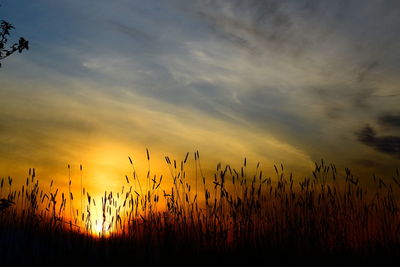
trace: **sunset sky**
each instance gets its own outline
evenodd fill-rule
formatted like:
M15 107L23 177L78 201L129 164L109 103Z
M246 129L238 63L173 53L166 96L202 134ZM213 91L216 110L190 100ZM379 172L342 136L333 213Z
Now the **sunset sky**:
M123 181L130 170L128 155L146 168L146 146L150 151L155 171L162 173L166 167L162 157L166 155L182 160L186 152L200 151L205 168L213 169L219 161L239 167L246 156L253 167L259 160L266 170L273 170L273 164L283 163L287 169L301 175L309 174L314 162L322 158L341 167L349 167L359 173L392 173L400 161L400 2L396 0L374 1L298 1L158 0L139 1L133 0L58 0L1 0L0 18L12 23L17 28L12 32L13 42L21 35L30 41L30 50L3 60L0 72L0 176L25 177L28 167L35 167L42 179L56 178L62 186L66 181L68 163L76 175L79 164L83 164L86 178L100 188Z

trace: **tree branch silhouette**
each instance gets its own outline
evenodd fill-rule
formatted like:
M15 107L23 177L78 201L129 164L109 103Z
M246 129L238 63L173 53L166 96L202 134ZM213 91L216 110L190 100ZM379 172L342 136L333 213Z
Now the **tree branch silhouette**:
M25 39L22 37L20 37L18 43L15 43L11 45L7 46L8 39L10 35L10 31L15 28L12 24L6 21L2 20L1 19L0 26L1 30L0 35L0 61L2 60L8 57L18 51L20 53L24 50L29 50L29 42ZM0 62L0 63L0 69L2 65Z

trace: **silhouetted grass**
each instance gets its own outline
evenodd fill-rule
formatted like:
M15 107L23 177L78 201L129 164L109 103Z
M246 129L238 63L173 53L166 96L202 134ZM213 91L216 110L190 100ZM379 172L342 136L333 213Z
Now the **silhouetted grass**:
M398 169L390 181L373 176L374 187L363 187L347 168L342 176L332 164L317 163L310 177L295 181L292 174L286 174L283 166L274 166L275 172L270 175L263 173L259 164L250 173L245 159L240 170L218 164L214 176L210 178L203 175L198 151L194 155L196 169L194 177L188 177L185 168L189 154L181 162L165 157L169 170L169 177L152 175L150 168L150 156L147 150L148 170L146 177L138 177L133 161L129 158L132 170L120 192L105 192L100 201L95 199L82 186L82 177L79 195L84 199L75 200L71 189L71 176L69 176L69 190L68 195L53 187L52 181L48 190L44 191L35 176L35 170L31 169L24 185L14 190L11 178L1 180L0 223L1 258L3 263L22 265L42 264L53 265L67 262L85 264L145 263L150 264L171 262L176 265L195 263L235 265L252 262L264 265L274 262L285 263L343 263L400 262L400 224L399 201L400 176ZM79 202L80 210L73 206Z

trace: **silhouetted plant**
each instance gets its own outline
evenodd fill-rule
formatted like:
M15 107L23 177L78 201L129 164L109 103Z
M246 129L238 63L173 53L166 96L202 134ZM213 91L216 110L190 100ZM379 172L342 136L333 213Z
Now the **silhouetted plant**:
M7 57L18 51L20 54L24 49L28 50L29 48L29 42L25 39L22 37L20 37L18 43L15 43L11 45L7 46L8 39L10 35L10 31L15 28L12 24L6 21L2 20L1 19L0 25L1 29L0 36L0 60L2 60ZM0 69L2 65L0 62Z
M15 203L7 199L3 198L1 198L0 201L0 211L2 211L8 208L9 207L13 204L15 204Z
M101 193L101 201L81 185L81 199L74 199L71 189L74 180L70 173L72 166L68 165L68 195L54 186L52 180L48 186L40 186L34 169L30 169L25 183L13 184L13 178L0 178L0 255L3 265L27 265L24 259L29 259L30 265L50 265L59 260L59 255L78 258L81 264L97 262L103 265L121 265L128 254L137 262L149 265L158 264L179 258L174 265L199 257L206 263L215 263L215 254L224 265L248 265L249 260L256 262L267 258L292 263L302 260L320 264L321 260L357 263L364 259L368 263L376 261L381 265L400 262L400 172L397 168L391 179L373 176L373 186L359 180L347 167L344 172L338 172L335 165L317 161L311 175L304 178L296 178L283 167L274 165L274 171L269 175L263 171L259 162L252 171L246 158L239 168L218 163L214 175L203 173L198 150L194 154L194 162L189 159L189 152L181 162L165 156L168 175L157 175L150 167L150 154L147 149L147 175L139 175L133 159L128 157L132 172L124 177L121 190ZM194 177L186 170L187 164L196 165ZM198 177L202 184L198 190L193 190ZM74 207L78 200L81 205L81 210ZM82 181L83 168L79 166ZM26 257L18 257L22 251Z

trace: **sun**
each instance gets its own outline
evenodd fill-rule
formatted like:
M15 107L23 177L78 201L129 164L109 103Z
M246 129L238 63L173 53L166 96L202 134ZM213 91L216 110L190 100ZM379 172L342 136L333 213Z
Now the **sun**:
M97 223L95 226L95 234L102 234L103 230L103 227L101 223Z
M91 233L94 237L101 237L101 238L105 237L109 237L111 234L111 230L108 226L107 223L104 223L104 224L100 221L101 222L97 222L94 226Z

